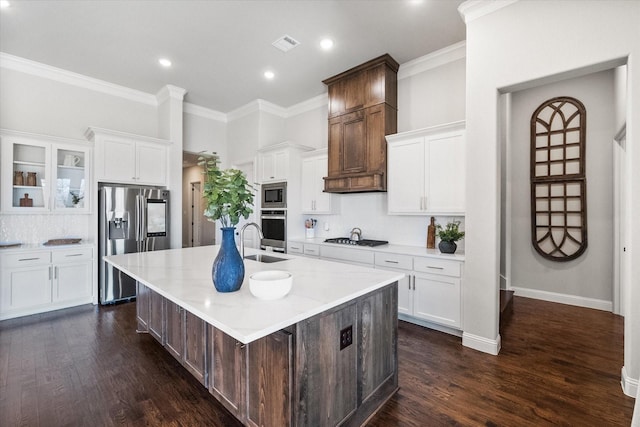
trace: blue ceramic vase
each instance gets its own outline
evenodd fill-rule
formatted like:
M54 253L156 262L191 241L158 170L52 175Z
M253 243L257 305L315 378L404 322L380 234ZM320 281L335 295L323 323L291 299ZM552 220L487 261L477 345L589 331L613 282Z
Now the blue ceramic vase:
M235 243L234 232L236 227L222 227L222 242L212 268L212 277L215 289L219 292L234 292L240 290L244 277L245 271L243 261Z

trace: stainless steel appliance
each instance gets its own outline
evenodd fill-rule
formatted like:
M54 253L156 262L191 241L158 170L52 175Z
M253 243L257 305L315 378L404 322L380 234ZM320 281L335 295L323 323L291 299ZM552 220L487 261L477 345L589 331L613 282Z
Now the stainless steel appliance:
M371 247L383 245L388 244L388 241L378 240L362 239L358 240L354 240L348 237L342 237L338 238L329 238L324 241L327 243L331 243L351 245L366 246Z
M287 182L278 182L276 183L272 183L262 184L261 189L261 205L262 209L285 209L287 206Z
M157 188L133 186L118 186L105 184L100 186L98 204L99 222L99 296L101 304L109 304L119 301L133 299L136 295L136 281L103 261L103 256L168 249L170 244L169 235L169 191Z
M263 235L261 242L261 248L265 249L270 246L274 251L281 252L286 252L286 210L261 210L261 227Z

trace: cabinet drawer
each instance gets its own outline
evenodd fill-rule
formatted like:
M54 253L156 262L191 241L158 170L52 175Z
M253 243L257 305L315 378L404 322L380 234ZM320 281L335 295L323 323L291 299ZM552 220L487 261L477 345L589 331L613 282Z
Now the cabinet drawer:
M407 255L391 254L376 252L375 255L375 265L377 266L394 268L408 270L413 270L413 257Z
M310 256L319 256L320 252L319 245L315 244L304 244L304 254Z
M2 254L0 258L0 262L3 268L16 268L33 266L47 264L51 262L51 251L39 251L37 252L27 252L8 254Z
M347 248L343 247L321 246L320 251L321 258L326 259L335 260L340 262L355 263L373 265L374 263L374 253L370 251Z
M414 257L414 270L420 272L456 277L461 277L461 271L462 263L458 261L444 260L433 258Z
M296 243L289 242L288 244L287 251L288 253L297 254L303 254L304 252L304 245L301 243L294 242Z
M53 263L76 262L74 261L88 260L92 259L92 248L79 248L75 249L69 249L52 251L52 259Z

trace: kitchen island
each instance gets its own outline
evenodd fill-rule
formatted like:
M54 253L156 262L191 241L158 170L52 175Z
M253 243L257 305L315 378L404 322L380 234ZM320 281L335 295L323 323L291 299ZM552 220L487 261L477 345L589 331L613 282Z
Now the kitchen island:
M217 245L105 257L106 261L138 281L138 331L150 333L228 409L244 424L250 426L326 426L363 424L397 391L397 281L403 278L403 274L289 255L277 254L283 261L269 264L245 259L245 280L240 291L226 294L216 292L211 281L211 266L218 250ZM250 293L248 279L251 274L265 270L284 270L293 274L293 288L285 298L273 301L259 300Z

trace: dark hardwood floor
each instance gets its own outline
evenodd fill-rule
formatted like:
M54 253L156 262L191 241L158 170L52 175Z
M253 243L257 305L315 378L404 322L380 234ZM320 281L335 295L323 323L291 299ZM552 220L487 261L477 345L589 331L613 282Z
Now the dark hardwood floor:
M368 426L437 426L441 425L488 426L566 425L571 426L630 426L634 400L623 394L620 385L620 370L623 364L623 319L610 313L515 297L512 316L502 330L503 347L498 357L463 348L459 338L399 321L399 391L370 422ZM0 322L0 426L238 426L237 421L150 336L135 334L135 303L106 307L86 306Z

